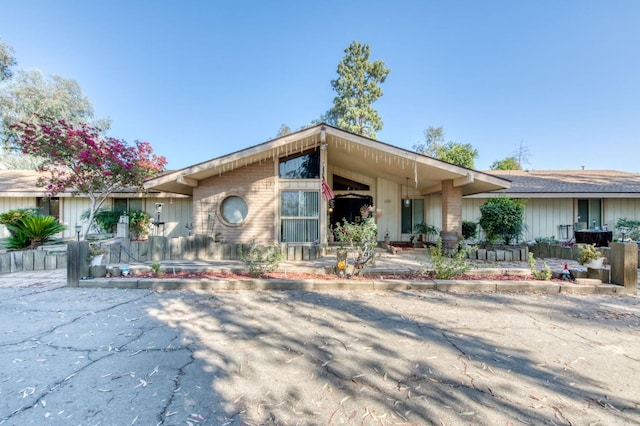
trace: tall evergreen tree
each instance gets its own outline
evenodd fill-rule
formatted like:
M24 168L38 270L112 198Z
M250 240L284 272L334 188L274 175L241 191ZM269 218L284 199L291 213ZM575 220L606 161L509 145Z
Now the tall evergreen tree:
M338 78L331 81L331 86L337 94L333 101L333 105L327 115L329 123L348 131L372 138L376 138L376 133L382 129L383 123L377 111L371 105L383 95L380 86L386 79L391 70L384 67L384 61L378 60L373 62L369 60L371 46L354 41L345 49L345 55L337 67Z

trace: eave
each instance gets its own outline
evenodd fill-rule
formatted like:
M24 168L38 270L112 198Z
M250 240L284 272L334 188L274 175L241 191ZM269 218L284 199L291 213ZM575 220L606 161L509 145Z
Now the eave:
M380 177L401 185L406 184L407 178L423 196L438 191L437 186L444 180L454 180L454 186L461 186L463 195L469 195L509 188L510 181L486 173L461 167L378 141L357 135L323 124L319 125L229 154L157 177L146 182L145 188L188 195L192 195L201 180L222 174L261 161L275 161L279 158L311 149L320 149L321 145L326 145L328 162L330 166L348 170L365 175Z

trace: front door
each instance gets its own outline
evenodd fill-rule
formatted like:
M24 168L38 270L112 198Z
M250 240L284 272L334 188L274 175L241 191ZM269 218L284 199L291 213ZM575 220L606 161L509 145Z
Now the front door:
M357 217L360 217L360 208L364 205L372 205L373 201L371 196L365 196L353 194L346 195L338 195L332 200L334 204L332 213L330 215L330 224L333 229L336 223L342 223L344 218L349 222L355 222Z

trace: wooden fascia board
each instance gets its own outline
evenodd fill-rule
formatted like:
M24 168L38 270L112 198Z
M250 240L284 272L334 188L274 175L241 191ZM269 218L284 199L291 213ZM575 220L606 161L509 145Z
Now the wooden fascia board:
M560 198L581 199L594 198L592 199L603 198L630 199L640 199L640 193L523 193L494 192L490 193L483 193L464 196L464 198L496 198L500 197L517 198L533 198L538 199L553 198L553 199Z
M442 191L442 184L440 183L424 189L421 193L421 195L428 195L440 192Z
M188 186L194 188L198 187L199 182L195 179L190 178L183 175L177 177L176 182L179 184Z
M317 134L318 136L318 148L320 145L320 134L321 130L319 125L311 128L284 136L280 138L257 145L238 151L180 170L179 173L185 176L190 176L209 171L231 163L241 161L247 158L266 152L279 149L288 145L304 140Z
M464 186L472 183L476 180L472 174L468 174L468 175L453 180L453 186L456 187Z

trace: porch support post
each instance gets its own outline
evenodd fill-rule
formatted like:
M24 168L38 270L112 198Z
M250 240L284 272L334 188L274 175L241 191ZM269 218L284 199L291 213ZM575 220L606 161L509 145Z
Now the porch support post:
M319 241L323 246L327 246L328 242L328 235L327 230L328 226L328 202L322 195L322 189L321 184L323 176L326 180L328 185L330 185L328 177L327 150L327 145L323 139L320 149L320 165L321 169L320 190L319 232Z
M443 243L443 249L456 249L459 239L462 239L462 191L461 186L454 186L454 180L444 180L442 183L442 229L440 233Z

